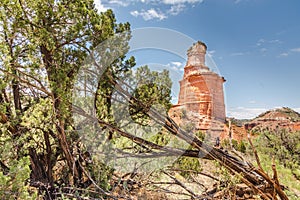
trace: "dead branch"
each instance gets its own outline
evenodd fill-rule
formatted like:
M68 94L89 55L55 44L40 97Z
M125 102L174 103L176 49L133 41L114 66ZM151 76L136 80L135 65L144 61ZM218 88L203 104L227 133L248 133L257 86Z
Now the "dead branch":
M256 150L250 140L249 140L255 154L259 169L256 169L250 162L246 162L219 149L213 147L203 142L197 137L191 133L181 130L179 126L168 116L166 114L162 114L154 109L150 109L146 114L157 123L161 125L171 134L183 140L197 150L198 156L208 159L216 160L223 166L233 175L241 175L241 181L245 183L249 187L264 199L269 200L273 197L269 194L265 194L260 185L264 185L268 183L274 187L277 193L283 200L287 199L279 184L277 184L272 180L269 177L262 169ZM127 138L139 145L146 146L151 149L159 150L170 154L179 155L183 153L182 149L178 149L162 146L156 144L121 130L117 127L104 121L97 119L98 123L102 126L108 127L111 131L116 132L122 136ZM122 88L122 86L130 87L124 82L120 80L115 81L113 77L108 78L114 86L118 94L130 104L143 106L142 102L132 96L127 89ZM176 183L180 185L193 196L197 196L177 180L173 179ZM186 157L192 154L185 154ZM79 109L79 113L83 112ZM167 154L160 154L165 156Z
M192 170L187 170L177 169L173 169L169 168L171 169L167 169L171 171L183 172L187 172L201 175L205 176L216 181L220 181L220 180L211 175L208 174L203 172L199 172Z
M154 185L155 189L156 188L158 189L155 191L160 192L162 192L170 194L182 195L187 196L191 198L193 197L191 194L182 192L176 192L169 190L165 188L159 187L161 186Z
M193 196L193 198L197 198L197 195L183 184L183 183L170 174L165 171L162 171L162 172L173 180L175 181L175 183L181 187Z
M257 151L252 142L250 136L249 132L247 136L247 137L252 149L256 159L257 164L259 168L259 169L263 171L263 169L261 165L259 157L257 153Z

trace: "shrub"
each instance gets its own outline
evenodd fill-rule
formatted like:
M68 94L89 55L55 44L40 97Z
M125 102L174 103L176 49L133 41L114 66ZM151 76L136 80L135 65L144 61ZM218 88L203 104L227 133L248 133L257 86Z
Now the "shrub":
M29 191L29 185L27 182L30 176L30 169L29 167L30 161L29 157L24 157L18 160L13 160L10 164L9 169L10 167L8 174L4 175L3 172L0 172L0 199L6 199L11 200L15 199L26 200L33 200L37 199L37 192L35 191Z
M247 152L246 151L246 146L244 142L245 141L242 141L238 143L237 150L243 153Z

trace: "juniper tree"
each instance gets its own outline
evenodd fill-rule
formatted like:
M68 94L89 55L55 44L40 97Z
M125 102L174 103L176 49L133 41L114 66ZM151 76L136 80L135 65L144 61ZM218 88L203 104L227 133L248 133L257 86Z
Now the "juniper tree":
M1 103L1 137L9 137L14 144L16 148L21 148L24 143L32 145L26 145L27 149L11 154L11 159L18 159L29 154L31 161L32 177L39 181L53 186L54 181L64 180L66 184L75 184L82 187L82 181L83 172L80 166L76 162L76 147L78 137L73 129L71 107L73 84L79 69L88 55L105 40L120 32L128 32L125 42L130 38L130 23L122 23L118 24L112 10L100 13L96 9L93 0L73 0L69 1L63 0L36 1L30 0L1 0L0 17L0 47L1 91L0 99ZM133 65L133 58L126 62L123 54L114 61L115 70L122 70ZM68 174L58 174L54 179L53 170L59 160L65 161L68 167ZM34 123L24 123L24 118L30 118L29 111L39 113L31 113L32 117L40 118L39 124ZM44 111L36 109L38 105L44 105ZM10 168L10 163L6 160L6 166ZM29 125L35 124L35 128ZM20 138L26 139L20 142ZM1 161L5 158L1 156ZM67 178L69 175L72 179ZM45 101L40 99L48 99Z

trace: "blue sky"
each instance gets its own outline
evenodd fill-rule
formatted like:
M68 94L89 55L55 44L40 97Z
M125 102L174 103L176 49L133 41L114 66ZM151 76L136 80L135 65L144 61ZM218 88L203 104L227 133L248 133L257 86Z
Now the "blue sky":
M227 116L239 118L252 118L266 110L285 106L300 111L300 93L298 88L300 84L300 1L296 0L180 0L100 0L96 0L97 8L102 11L109 8L114 10L118 22L130 22L132 29L148 27L158 27L170 29L181 33L195 40L201 40L208 46L208 50L220 73L227 81L225 87ZM145 51L131 53L136 56L138 65L155 63L154 68L164 66L177 71L172 77L175 87L181 76L185 61L182 57L160 52ZM175 88L172 94L175 102L177 92Z

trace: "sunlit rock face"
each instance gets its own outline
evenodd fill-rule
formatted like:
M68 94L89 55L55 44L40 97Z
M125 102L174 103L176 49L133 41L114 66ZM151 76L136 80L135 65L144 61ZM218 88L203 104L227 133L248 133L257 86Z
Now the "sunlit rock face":
M169 114L174 120L175 122L184 126L187 123L194 123L194 130L201 130L204 132L209 132L216 137L224 130L225 118L226 118L225 111L224 97L223 86L225 79L209 69L205 64L205 57L207 46L201 42L196 42L187 52L188 57L186 65L184 69L184 74L183 78L180 82L180 90L178 103L170 109Z

